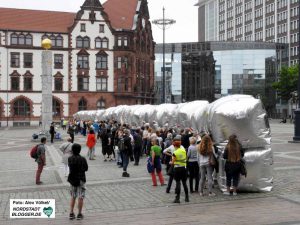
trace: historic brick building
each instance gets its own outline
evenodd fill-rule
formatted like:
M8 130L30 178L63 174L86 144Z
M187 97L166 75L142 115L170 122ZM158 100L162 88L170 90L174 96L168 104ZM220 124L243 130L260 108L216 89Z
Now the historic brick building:
M54 120L58 120L63 117L70 117L79 110L92 110L105 108L122 104L141 104L152 103L154 99L153 91L154 75L154 45L148 9L147 0L107 0L103 5L97 0L85 0L80 10L76 13L0 8L0 120L2 125L33 125L39 122L41 111L41 41L47 37L52 40L53 64L53 110Z

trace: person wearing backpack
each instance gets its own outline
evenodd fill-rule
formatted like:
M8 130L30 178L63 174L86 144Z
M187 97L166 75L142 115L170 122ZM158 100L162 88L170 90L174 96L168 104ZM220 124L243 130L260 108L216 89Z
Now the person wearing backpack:
M133 151L132 148L131 139L129 135L130 135L130 131L125 129L123 139L124 147L120 146L121 147L120 152L121 152L123 168L123 172L122 177L128 177L130 176L128 172L127 174L127 168L129 164L129 160L132 155ZM119 143L120 141L122 145L122 137L121 137Z
M40 181L41 174L45 165L46 165L46 156L45 152L46 150L45 146L46 142L46 137L42 137L44 138L41 138L41 144L38 145L36 155L36 159L35 161L37 162L38 166L36 173L36 183L37 185L41 185L43 182Z

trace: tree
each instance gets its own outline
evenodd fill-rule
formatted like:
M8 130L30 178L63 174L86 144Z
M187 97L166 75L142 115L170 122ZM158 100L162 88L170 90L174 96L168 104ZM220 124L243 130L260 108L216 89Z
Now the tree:
M282 68L279 73L279 79L278 81L273 83L272 86L277 92L283 101L284 100L288 101L291 97L291 92L293 92L297 90L297 86L299 73L299 65L293 65L295 66L287 67L288 66L282 67Z

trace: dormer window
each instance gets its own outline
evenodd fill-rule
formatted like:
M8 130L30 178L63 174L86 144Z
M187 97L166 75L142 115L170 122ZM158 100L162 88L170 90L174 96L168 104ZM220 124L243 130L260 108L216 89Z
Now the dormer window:
M105 25L101 24L99 26L99 31L100 33L104 33L104 26Z
M82 32L86 32L86 24L82 23L80 25L80 31Z

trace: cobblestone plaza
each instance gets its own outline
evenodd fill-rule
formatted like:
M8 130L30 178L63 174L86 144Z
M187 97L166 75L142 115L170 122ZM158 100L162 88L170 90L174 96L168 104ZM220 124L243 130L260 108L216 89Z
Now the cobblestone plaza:
M72 222L68 220L69 208L69 186L63 173L63 166L61 162L61 154L57 147L62 143L58 141L52 145L47 144L47 165L42 174L44 185L35 186L35 178L36 164L29 155L29 151L34 144L30 140L32 133L39 129L0 129L0 224L87 224L218 224L284 224L288 225L300 224L300 148L300 144L289 143L293 135L293 124L279 124L279 121L271 121L272 137L272 147L274 155L274 190L269 193L242 193L237 196L223 196L219 190L215 188L216 197L201 197L195 193L190 196L190 203L173 204L175 184L173 184L171 194L165 194L165 187L153 187L149 175L146 170L146 163L144 157L140 166L129 165L130 178L121 178L122 171L112 162L103 162L101 154L101 148L98 143L96 150L96 160L89 162L89 170L87 174L87 194L84 208L85 220ZM45 219L37 220L23 219L13 220L9 219L9 199L56 199L56 219L49 220ZM75 142L85 145L85 138L81 136L75 136ZM81 154L86 155L88 149L84 146ZM63 132L63 138L66 139L67 134Z

